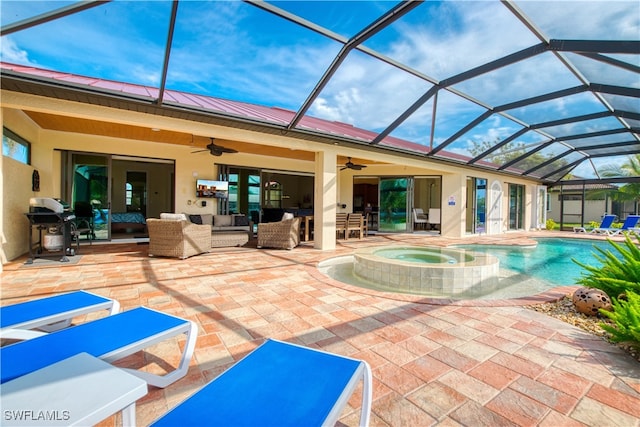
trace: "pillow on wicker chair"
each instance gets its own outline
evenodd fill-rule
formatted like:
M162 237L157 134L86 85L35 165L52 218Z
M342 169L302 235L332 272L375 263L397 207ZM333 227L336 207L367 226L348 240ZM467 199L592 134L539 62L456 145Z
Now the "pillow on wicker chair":
M188 221L188 219L186 215L181 213L161 213L160 215L160 219L166 220L179 221Z

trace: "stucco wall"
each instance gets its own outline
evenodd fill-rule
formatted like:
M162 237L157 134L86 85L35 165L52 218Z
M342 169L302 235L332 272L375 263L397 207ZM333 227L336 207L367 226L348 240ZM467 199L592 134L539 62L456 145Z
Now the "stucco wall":
M26 165L7 157L3 156L1 162L2 182L1 189L2 211L0 219L2 226L0 235L2 244L0 254L2 263L16 258L23 254L27 253L29 248L28 237L29 222L25 214L29 209L29 198L37 197L39 193L31 191L32 174L34 169L38 169L40 159L34 143L39 139L39 128L21 111L3 108L1 117L2 125L26 140L32 143L32 165ZM41 178L41 189L52 185L51 179L46 180Z
M31 189L31 180L33 167L3 156L3 175L4 179L3 206L3 222L2 263L15 258L29 251L28 241L29 221L25 215L28 211L29 207L29 198L33 196Z

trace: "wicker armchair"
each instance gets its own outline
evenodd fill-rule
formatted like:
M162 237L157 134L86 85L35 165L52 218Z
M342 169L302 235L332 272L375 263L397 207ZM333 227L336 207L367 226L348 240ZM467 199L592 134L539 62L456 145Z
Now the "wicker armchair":
M149 256L161 256L176 257L182 259L195 255L207 252L210 252L212 239L211 226L207 225L194 224L184 220L156 219L151 218L147 220L147 225L149 237Z
M282 220L277 222L263 223L258 224L258 242L257 244L258 248L267 247L271 248L286 249L290 250L297 246L300 242L300 229L301 217L294 217L296 218Z

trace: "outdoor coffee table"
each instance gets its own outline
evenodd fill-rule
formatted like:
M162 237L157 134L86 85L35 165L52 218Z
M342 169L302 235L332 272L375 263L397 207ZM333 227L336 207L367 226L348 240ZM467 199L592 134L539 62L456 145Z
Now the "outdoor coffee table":
M2 426L70 426L93 425L122 410L123 426L135 426L135 401L147 394L147 385L145 381L86 353L81 353L74 356L0 385L0 399L2 403Z

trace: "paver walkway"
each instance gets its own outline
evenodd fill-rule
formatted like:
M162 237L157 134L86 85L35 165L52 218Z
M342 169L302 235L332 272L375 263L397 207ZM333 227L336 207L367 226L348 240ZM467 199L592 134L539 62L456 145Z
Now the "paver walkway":
M372 426L409 426L454 425L479 426L640 426L640 363L608 343L571 325L522 307L526 304L562 296L562 289L536 298L511 301L469 301L452 303L416 297L393 296L340 284L319 274L314 267L319 260L351 253L354 248L397 241L413 244L452 244L452 240L415 234L371 237L340 242L335 252L318 251L307 243L291 251L245 248L225 248L185 260L147 257L147 245L121 244L82 246L82 256L76 265L25 267L23 258L5 265L1 277L2 305L36 297L83 288L119 300L124 310L143 305L194 320L200 328L195 353L188 376L165 389L152 389L137 405L137 422L145 426L205 384L268 337L286 340L369 361L374 375ZM119 365L142 367L161 372L168 363L177 364L179 340L122 360ZM358 424L359 389L339 422L349 426ZM535 234L517 234L501 237L500 243L517 243ZM116 415L101 425L115 425L119 420Z

